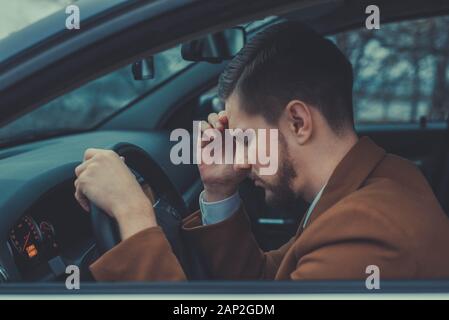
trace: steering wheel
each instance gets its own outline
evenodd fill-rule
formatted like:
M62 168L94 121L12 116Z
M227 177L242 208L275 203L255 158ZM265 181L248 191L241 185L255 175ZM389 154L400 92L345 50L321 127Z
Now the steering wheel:
M195 253L181 236L181 229L182 219L189 213L183 199L168 177L156 161L146 152L142 149L134 145L127 143L119 143L112 148L117 154L124 157L127 165L136 177L137 181L142 185L146 185L146 181L151 181L151 188L155 195L154 208L158 224L164 232L169 242L174 253L181 265L186 275L190 279L202 279L206 278L204 270ZM90 201L91 219L98 253L102 254L111 249L120 242L120 235L116 221Z

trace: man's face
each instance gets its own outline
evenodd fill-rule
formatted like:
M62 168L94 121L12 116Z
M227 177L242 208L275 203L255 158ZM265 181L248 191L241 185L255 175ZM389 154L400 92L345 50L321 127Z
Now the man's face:
M297 175L293 165L292 160L283 135L279 132L279 164L277 173L272 176L258 175L252 171L251 176L256 185L262 187L265 191L265 200L270 206L277 207L288 207L296 202L298 197L293 188L293 182Z
M277 152L277 169L274 174L265 175L261 173L261 168L267 167L267 164L262 164L258 156L256 163L248 163L248 159L245 158L245 167L251 170L249 176L254 182L256 186L261 187L265 190L265 199L268 205L279 207L287 207L294 204L298 197L293 187L294 179L298 176L292 158L291 158L289 149L283 134L277 126L270 125L261 115L251 115L242 110L239 106L238 98L233 94L226 102L226 110L229 121L229 128L245 130L252 129L256 131L256 138L244 145L245 153L257 150L256 155L260 151L265 153L271 159L272 152ZM271 134L270 130L277 130L277 140L270 139ZM265 139L261 139L261 134L266 134ZM265 129L265 133L262 132L258 129ZM255 144L251 150L251 143ZM274 142L276 146L270 144Z

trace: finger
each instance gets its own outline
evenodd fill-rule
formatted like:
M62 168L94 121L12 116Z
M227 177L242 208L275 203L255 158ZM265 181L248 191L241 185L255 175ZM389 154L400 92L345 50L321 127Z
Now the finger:
M199 137L201 144L201 148L205 147L207 145L218 136L220 135L220 131L219 133L218 129L212 128L206 121L206 123L203 127L206 129L202 130L201 134Z
M205 134L205 130L210 129L212 128L210 124L207 122L203 120L202 122L201 120L201 133L198 137L198 139L200 143L201 148L202 148L211 142L211 137ZM206 137L205 141L204 139L203 141L203 137Z
M228 123L228 119L227 114L225 110L223 110L218 113L218 115L219 121L224 125L226 125Z
M207 129L212 129L212 126L207 122L203 120L202 122L201 120L201 137L206 137L207 139L211 139L211 136L205 133Z
M78 178L82 172L87 168L92 161L92 159L88 159L90 160L85 161L79 165L75 168L75 173Z
M217 114L215 113L210 113L208 117L208 121L211 126L217 129L223 129L223 125L219 120L219 118Z
M202 122L201 120L201 133L202 133L207 129L212 128L210 124L207 122L203 120Z
M76 188L74 196L77 201L84 210L88 212L90 211L90 206L89 201L85 195L81 192L80 188L78 188L78 180L79 179L75 180L75 184Z
M89 200L85 197L86 196L80 195L79 203L82 208L87 212L90 212L90 205Z
M87 160L91 158L97 154L104 151L103 149L89 148L85 151L83 160Z
M209 140L211 140L215 138L215 133L219 132L217 130L217 129L212 126L211 125L211 124L205 121L202 121L201 124L201 135Z

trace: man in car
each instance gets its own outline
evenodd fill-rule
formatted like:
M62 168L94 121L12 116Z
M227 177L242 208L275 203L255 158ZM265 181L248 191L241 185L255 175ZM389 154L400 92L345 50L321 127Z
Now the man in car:
M260 175L261 164L200 164L199 168L204 188L199 200L201 209L183 220L183 234L193 243L212 279L265 279L288 280L333 279L366 279L368 270L378 267L381 279L398 279L439 278L449 276L449 256L446 246L449 241L449 222L423 175L411 162L387 153L367 137L358 138L354 129L352 102L353 73L351 65L333 43L300 24L291 22L272 26L256 35L227 66L219 81L219 94L225 102L225 110L219 114L211 114L202 129L278 129L279 167L275 175ZM98 259L90 268L96 280L182 280L186 277L155 217L151 202L122 160L113 151L89 149L85 153L84 162L76 168L76 198L85 209L89 210L88 201L92 202L118 221L122 242ZM266 201L273 205L294 203L300 197L311 203L307 212L297 212L296 219L301 220L296 235L278 250L262 252L251 233L251 227L238 193L239 183L248 176L265 190Z

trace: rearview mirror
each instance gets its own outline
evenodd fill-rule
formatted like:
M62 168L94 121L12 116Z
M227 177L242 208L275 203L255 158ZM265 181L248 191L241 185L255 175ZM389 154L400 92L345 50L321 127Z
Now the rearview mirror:
M246 42L246 32L244 28L240 27L233 27L235 28L228 29L212 34L210 34L203 38L191 41L182 45L181 50L182 57L184 60L198 62L220 63L226 60L230 60L242 49Z
M154 60L152 56L151 57L145 58L136 62L135 61L132 65L132 71L134 79L135 80L144 80L153 79L155 75L154 62Z

